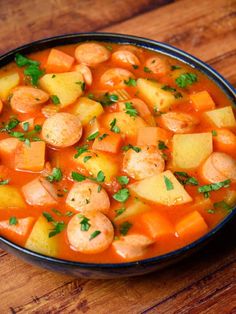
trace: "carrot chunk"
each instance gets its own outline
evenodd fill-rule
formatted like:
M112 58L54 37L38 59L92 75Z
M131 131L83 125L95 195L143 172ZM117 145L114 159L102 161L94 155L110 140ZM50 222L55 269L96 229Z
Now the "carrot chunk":
M175 231L171 223L163 216L157 212L155 211L148 211L141 215L141 222L147 233L147 235L156 240L162 237L173 236Z
M232 153L236 151L236 135L231 131L227 129L217 129L215 130L216 134L217 135L213 136L213 140L214 146L217 151L220 151L228 153Z
M12 241L17 242L24 239L29 233L33 224L35 219L32 217L27 217L25 218L15 219L14 224L11 224L11 219L9 220L0 221L0 234L5 237Z
M145 127L139 129L137 139L137 145L151 145L155 146L158 145L159 141L163 141L166 145L171 136L170 132L169 132L166 130L159 127Z
M45 142L41 141L37 142L31 142L29 147L23 143L19 147L16 152L15 159L15 168L19 170L24 170L35 171L35 172L43 170L45 161Z
M215 104L212 98L208 92L206 91L203 91L190 95L190 98L193 104L195 110L198 111L205 111L215 109Z
M182 238L188 239L188 242L192 242L192 241L196 240L202 236L208 231L208 227L205 221L201 215L198 211L194 211L182 218L176 225L176 231L181 239Z
M55 72L57 73L69 71L71 67L74 62L74 58L67 54L59 50L53 48L50 52L48 57L46 66L47 72Z
M116 134L105 130L103 131L100 130L100 134L95 140L92 146L92 149L106 152L111 153L118 153L119 150L121 145L122 139L120 134Z

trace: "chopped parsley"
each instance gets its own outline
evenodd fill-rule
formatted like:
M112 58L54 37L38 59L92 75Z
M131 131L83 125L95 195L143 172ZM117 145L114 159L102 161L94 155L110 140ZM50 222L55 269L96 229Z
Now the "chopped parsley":
M196 74L192 73L183 73L185 74L181 74L178 78L177 77L175 81L178 86L182 88L186 88L187 86L191 85L196 82L197 82L198 79Z
M124 80L124 82L127 86L131 86L135 87L137 84L136 80L132 78L127 79L129 80Z
M115 217L117 217L121 215L121 214L125 212L126 208L125 207L121 207L123 208L118 209L115 211L116 213Z
M126 176L118 176L117 178L118 182L122 185L125 185L129 183L129 178Z
M233 210L232 209L232 207L223 200L224 201L215 202L213 205L215 209L223 209L229 211Z
M217 136L217 131L216 130L212 130L212 136L215 136L213 137Z
M5 185L9 184L10 180L11 179L6 179L4 180L0 180L0 185Z
M99 230L95 230L90 236L89 241L90 241L96 237L100 234L101 234L101 231Z
M149 68L145 66L144 68L144 72L149 73L153 72L149 69Z
M93 157L91 156L85 156L83 159L84 164L85 163L90 159Z
M65 214L65 216L69 217L73 216L73 212L69 211L68 210Z
M138 114L137 110L134 108L131 102L126 102L125 105L125 113L132 117L136 117Z
M91 224L89 222L90 219L89 219L83 215L79 214L78 213L78 217L82 220L80 220L81 231L88 231L91 226Z
M107 137L108 136L110 135L105 133L101 135L98 137L99 142L100 141Z
M26 131L26 133L29 129L29 122L23 122L22 126L24 131Z
M13 216L9 218L9 225L14 225L18 224L18 221L16 217L14 216Z
M182 68L178 65L171 65L171 71L178 70L176 69L180 69Z
M164 180L166 187L167 191L173 190L174 188L173 184L170 180L170 179L165 176L164 175Z
M137 65L132 65L133 69L138 69L140 67Z
M96 132L87 137L87 141L91 141L95 139L97 136L98 138L99 132L99 131Z
M110 130L115 133L120 133L120 129L116 124L117 120L115 117L110 124Z
M87 177L77 172L72 172L72 174L71 175L73 180L76 181L81 182L85 180L86 178Z
M60 168L53 168L52 171L52 173L48 176L46 178L49 182L53 183L54 182L59 182L62 178L63 177L62 172Z
M40 62L33 60L30 59L18 53L15 56L15 61L18 67L20 67L32 65L39 66L40 64Z
M87 177L77 172L72 172L71 175L73 180L76 181L81 182L85 180L86 178L90 180L95 181L99 183L104 182L105 178L105 176L103 172L104 171L99 171L96 178L91 177Z
M203 193L205 198L208 198L209 196L209 192L214 191L216 191L222 188L223 187L229 187L231 182L231 181L232 180L229 179L219 182L206 185L201 186L198 188L198 192L201 193Z
M128 189L126 188L122 188L124 189L120 189L117 193L116 192L113 196L114 199L119 202L124 202L129 198L130 194Z
M7 124L4 124L3 128L0 129L0 132L8 132L8 133L13 129L18 126L18 125L20 122L18 119L14 118L12 118L12 120L11 118Z
M136 146L134 146L130 144L127 145L122 147L123 152L124 151L128 151L130 149L134 150L136 153L139 153L141 150L142 149Z
M121 235L125 236L128 232L129 230L132 226L132 224L130 222L126 221L124 222L119 226L119 230L121 234Z
M50 238L58 234L64 230L66 226L66 225L63 221L61 222L53 221L55 222L52 222L54 226L54 228L49 234L49 238Z
M87 96L88 98L93 100L94 98L94 94L93 93L89 93Z
M55 208L52 208L52 210L55 214L59 216L63 216L63 215L60 211Z
M168 85L166 85L162 86L162 88L163 90L172 92L175 98L178 99L183 97L183 95L174 88Z
M88 145L85 145L80 147L76 147L74 148L78 151L77 152L74 156L74 158L78 158L82 153L83 155L83 153L88 151Z
M97 182L104 182L105 178L105 176L103 172L104 171L99 171L97 175L97 179L96 177Z
M158 149L162 150L167 149L168 149L168 148L165 143L164 141L159 140L158 143Z
M104 106L108 106L112 105L117 102L118 102L119 98L116 94L111 94L107 92L108 93L106 93L99 99L97 100Z
M184 185L198 185L198 182L196 178L190 176L185 172L174 172L174 174L180 183Z
M57 105L60 104L60 100L57 95L51 95L50 97L53 103L53 104Z
M54 221L53 217L51 216L52 215L46 212L43 212L43 216L46 218L48 222L50 222Z
M78 81L75 83L81 86L81 90L84 91L86 87L86 86L85 82L79 81Z

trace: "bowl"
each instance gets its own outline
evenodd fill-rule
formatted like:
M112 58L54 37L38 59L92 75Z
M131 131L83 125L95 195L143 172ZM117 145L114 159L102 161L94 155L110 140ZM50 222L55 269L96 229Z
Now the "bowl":
M115 264L109 263L104 264L98 263L86 263L70 261L46 256L26 249L17 245L3 237L0 237L0 247L5 250L21 258L27 262L51 270L82 278L117 278L147 274L172 264L190 255L204 246L217 235L236 214L236 210L233 210L226 218L208 233L196 241L179 249L163 255L133 262L119 263ZM219 86L231 101L234 105L236 102L236 90L223 77L207 64L181 50L167 44L143 38L132 36L119 34L105 33L78 33L74 34L68 34L50 38L44 39L30 43L15 49L1 56L0 57L0 68L14 60L15 53L27 54L56 46L72 44L87 41L99 41L115 43L131 44L161 53L183 62L197 69L205 74Z

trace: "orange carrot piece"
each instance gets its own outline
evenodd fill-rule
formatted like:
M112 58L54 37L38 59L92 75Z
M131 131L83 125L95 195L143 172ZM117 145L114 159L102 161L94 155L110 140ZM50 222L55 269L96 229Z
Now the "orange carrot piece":
M201 215L198 211L193 211L182 218L176 225L176 231L178 234L180 238L184 238L188 240L188 242L192 242L192 241L196 240L202 236L208 231L208 227L205 221Z
M37 142L31 142L29 146L24 143L22 143L17 150L15 156L15 168L18 170L24 170L35 171L35 172L43 170L45 161L45 142L41 141Z
M17 219L16 224L10 224L9 220L0 221L0 234L5 237L12 241L17 242L20 240L23 240L29 233L32 227L35 220L33 217L25 217L27 218L23 218Z
M47 72L56 72L56 73L69 71L71 67L74 62L74 58L71 56L59 50L53 48L50 52L48 57L46 66Z
M224 152L228 153L232 153L236 151L236 135L231 131L227 129L216 129L216 134L217 135L213 136L213 141L215 150Z
M215 109L215 104L212 98L208 92L206 91L203 91L190 95L190 98L193 104L195 110L198 111L205 111Z
M175 231L172 225L169 221L169 220L157 212L155 211L148 211L141 215L141 223L144 228L145 228L147 235L156 240L162 237L173 236Z
M137 141L137 145L151 145L155 146L158 145L159 141L163 141L166 145L171 136L171 133L166 130L159 127L143 127L145 128L140 128L138 131Z
M94 141L93 146L92 144L92 149L106 152L113 153L118 153L119 150L121 145L122 139L120 134L118 134L104 130L100 130L100 134Z

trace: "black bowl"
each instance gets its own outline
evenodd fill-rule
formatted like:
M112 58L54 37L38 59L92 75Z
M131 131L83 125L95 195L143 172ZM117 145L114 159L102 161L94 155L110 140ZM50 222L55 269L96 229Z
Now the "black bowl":
M5 250L12 253L30 263L46 268L50 270L64 273L78 277L89 278L118 278L146 274L162 268L174 263L198 250L210 240L214 238L219 232L236 214L236 210L233 210L222 222L209 232L198 240L182 248L163 255L134 262L122 263L115 264L109 263L105 264L91 263L85 263L69 261L45 256L26 249L15 244L3 237L0 237L0 247ZM204 73L220 87L232 102L232 104L236 104L236 91L224 78L207 64L192 56L176 48L166 44L143 38L119 34L103 33L83 33L79 34L69 34L40 40L20 47L0 56L0 67L14 60L15 53L27 54L51 47L76 43L87 41L99 41L115 43L120 43L136 45L148 49L159 52L181 61Z

